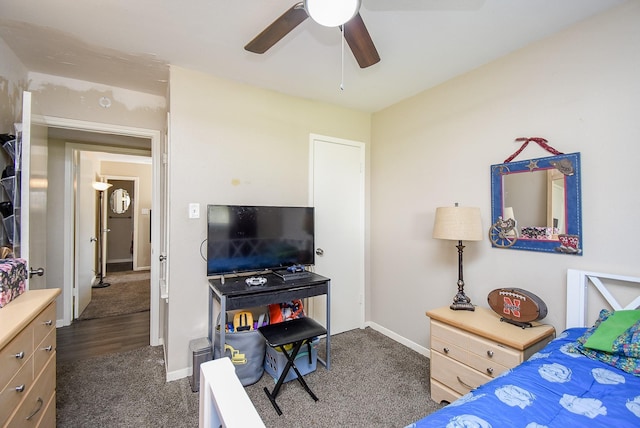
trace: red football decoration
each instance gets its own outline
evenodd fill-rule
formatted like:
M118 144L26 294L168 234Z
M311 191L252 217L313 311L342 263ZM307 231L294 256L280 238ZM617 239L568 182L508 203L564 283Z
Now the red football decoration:
M545 303L536 295L528 291L517 288L500 288L491 291L487 296L488 303L492 310L506 320L510 320L520 323L528 323L542 319L547 315L547 308Z

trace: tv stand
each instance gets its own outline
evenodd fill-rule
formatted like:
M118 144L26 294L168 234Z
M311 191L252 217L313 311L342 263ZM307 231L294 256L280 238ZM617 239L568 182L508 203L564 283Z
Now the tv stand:
M253 308L292 300L324 295L326 296L326 328L327 332L325 344L325 359L318 358L318 362L328 369L330 368L330 321L331 317L330 279L312 272L306 271L308 275L304 278L286 281L274 273L261 274L268 279L266 285L259 287L247 285L242 277L228 278L224 283L218 278L209 279L208 338L212 346L218 346L220 355L224 355L225 339L225 328L220 329L220 343L214 343L214 331L218 314L223 314L231 310ZM214 305L215 300L220 304L220 311L215 314Z

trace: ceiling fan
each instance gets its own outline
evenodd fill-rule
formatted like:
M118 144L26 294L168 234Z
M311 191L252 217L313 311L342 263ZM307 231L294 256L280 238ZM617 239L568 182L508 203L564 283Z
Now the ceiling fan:
M245 46L245 50L259 54L263 54L309 17L322 25L329 26L339 26L343 31L344 37L358 63L361 68L366 68L380 62L380 57L359 12L360 0L353 2L353 8L342 22L325 23L316 16L315 3L310 0L304 0L294 5L273 22ZM325 0L318 5L330 3ZM332 2L342 4L343 0Z

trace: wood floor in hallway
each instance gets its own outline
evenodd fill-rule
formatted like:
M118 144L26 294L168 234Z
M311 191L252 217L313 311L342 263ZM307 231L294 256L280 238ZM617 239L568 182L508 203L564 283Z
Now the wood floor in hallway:
M83 359L105 354L121 352L139 348L149 345L150 329L150 311L136 313L89 320L75 321L69 326L58 328L56 332L57 336L57 358L59 362Z

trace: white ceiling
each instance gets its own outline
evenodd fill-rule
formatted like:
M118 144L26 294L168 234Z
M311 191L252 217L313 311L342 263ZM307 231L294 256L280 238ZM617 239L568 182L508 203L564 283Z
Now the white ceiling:
M262 56L243 50L245 44L294 4L296 0L25 0L0 0L0 36L29 70L122 87L165 96L169 63L288 94L371 112L376 111L491 61L620 3L625 0L363 0L360 12L381 57L380 63L361 70L346 45L342 70L340 29L323 27L308 19Z

